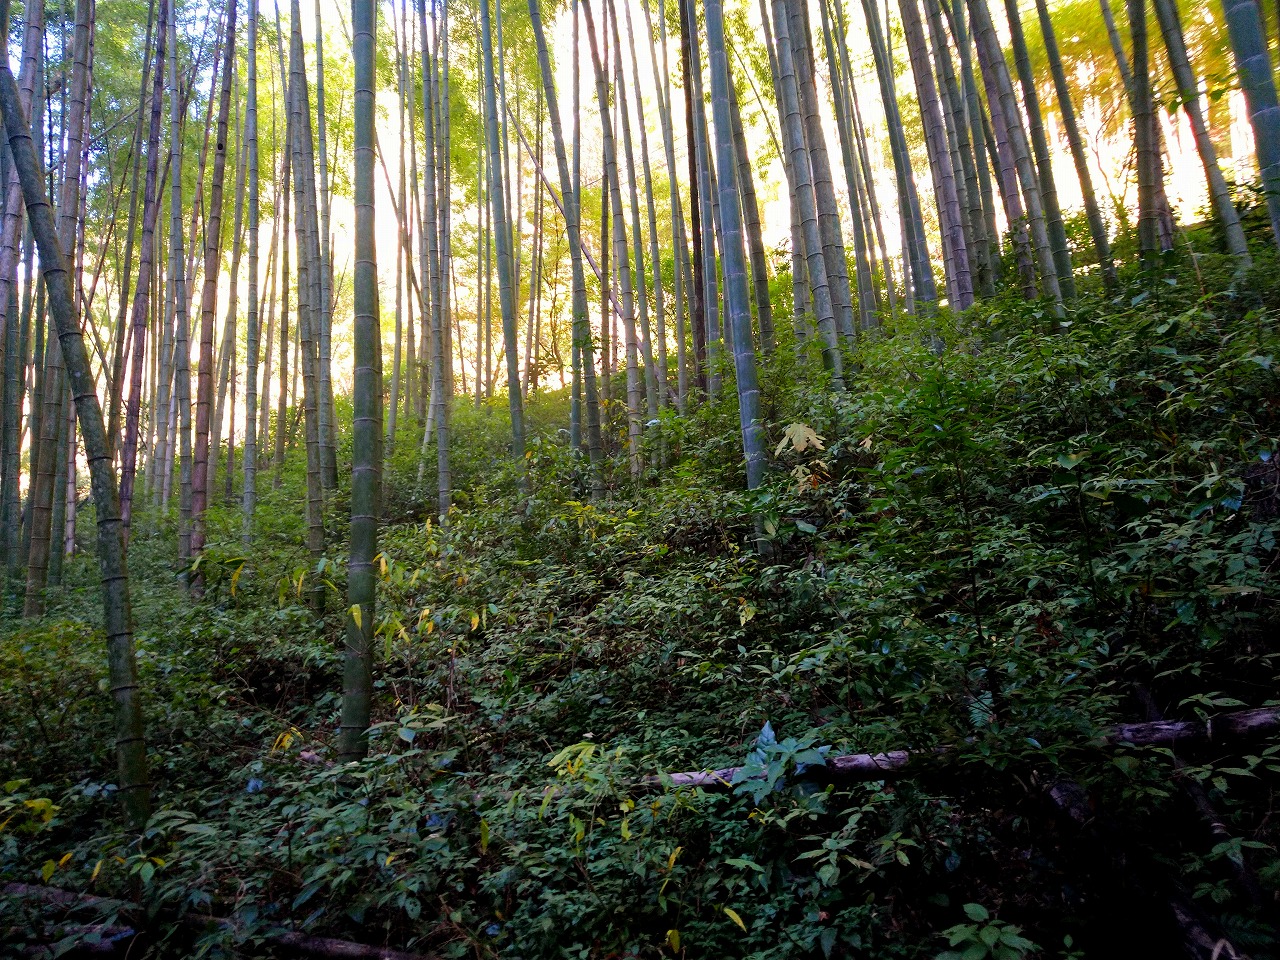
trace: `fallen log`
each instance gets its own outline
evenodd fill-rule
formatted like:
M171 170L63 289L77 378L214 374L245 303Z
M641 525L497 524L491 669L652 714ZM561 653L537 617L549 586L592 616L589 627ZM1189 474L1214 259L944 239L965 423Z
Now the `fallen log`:
M1172 759L1178 783L1217 843L1222 844L1232 844L1234 839L1200 782L1183 774L1187 766L1185 759L1175 755ZM1238 883L1250 902L1256 907L1263 903L1264 895L1255 873L1250 864L1247 849L1238 846L1238 855L1227 859ZM1164 721L1163 716L1150 690L1142 685L1136 685L1135 693L1150 721Z
M1252 739L1280 731L1280 707L1266 707L1224 714L1206 721L1160 721L1119 724L1102 735L1102 744L1108 746L1172 746ZM952 752L953 747L940 747L930 750L897 750L879 753L846 754L827 757L825 765L809 767L805 776L814 777L822 776L857 782L897 779L903 776L909 767L927 757L936 757ZM713 770L691 771L649 777L645 782L651 786L669 782L676 787L725 787L733 784L743 767L727 767Z
M274 948L299 956L320 958L324 960L440 960L435 955L414 953L337 939L310 935L288 930L279 930L261 935ZM56 888L10 882L0 889L4 896L36 900L50 906L68 910L89 909L120 914L143 916L144 912L138 904L68 891ZM187 914L178 917L176 921L186 927L205 928L211 925L230 930L236 926L229 918L199 916ZM111 945L114 949L125 950L134 938L116 939Z

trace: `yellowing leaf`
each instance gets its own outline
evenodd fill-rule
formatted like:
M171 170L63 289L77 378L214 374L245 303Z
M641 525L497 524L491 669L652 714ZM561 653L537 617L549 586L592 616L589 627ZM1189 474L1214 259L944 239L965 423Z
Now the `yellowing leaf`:
M480 825L480 844L482 852L487 852L490 836L490 829L487 820L481 818Z
M363 630L362 615L362 611L359 604L355 604L350 607L349 612L358 630Z
M73 854L72 852L68 852L59 860L58 865L60 868L65 866L70 859L72 858Z
M103 864L103 860L98 860L96 863L91 875L90 881L91 883L95 881L101 870Z
M46 883L51 879L57 867L56 863L52 860L47 860L43 866L41 872L43 879Z
M296 736L301 737L301 734L294 728L289 728L281 733L275 740L271 749L272 753L282 750L286 750L290 747Z
M744 922L737 912L728 907L724 907L722 912L727 916L745 933L746 929Z
M671 949L675 953L679 953L681 940L679 931L675 929L669 929L667 932L667 941Z
M821 451L825 449L825 439L819 435L808 425L801 423L792 423L785 428L783 437L775 449L775 456L781 455L789 445L796 453L802 453L809 450Z
M673 869L675 863L683 849L683 846L677 846L670 855L668 859L667 869L669 870Z
M476 630L480 622L480 616L473 613L471 617L471 629L472 631Z

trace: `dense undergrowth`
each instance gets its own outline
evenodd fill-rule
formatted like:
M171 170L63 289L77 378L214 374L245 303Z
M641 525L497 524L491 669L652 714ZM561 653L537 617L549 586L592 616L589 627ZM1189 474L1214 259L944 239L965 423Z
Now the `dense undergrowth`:
M159 811L142 840L118 832L92 558L75 560L46 620L4 629L0 686L0 878L141 901L152 911L154 955L268 956L268 935L282 926L450 956L701 957L1088 957L1172 955L1179 948L1168 897L1181 894L1255 957L1277 956L1279 745L1223 744L1203 753L1102 748L1098 734L1114 721L1146 719L1139 689L1179 719L1277 703L1277 517L1280 513L1280 400L1274 290L1202 295L1184 281L1077 304L1056 336L1041 311L1011 299L863 346L850 392L836 398L777 363L764 386L775 469L764 491L745 493L732 402L664 416L646 453L673 460L633 491L617 461L607 501L590 503L585 463L568 450L564 397L536 401L526 488L505 456L506 425L498 406L455 413L456 510L445 527L427 521L432 476L418 486L415 443L393 450L386 481L377 713L370 759L352 768L330 765L339 694L345 493L330 502L331 560L313 569L303 552L297 472L264 498L258 543L242 553L235 508L214 514L204 603L192 604L177 587L171 518L144 517L130 552ZM820 769L832 753L952 746L898 782L828 783ZM745 764L759 776L725 790L675 789L652 774ZM0 901L0 928L14 945L50 935L29 900ZM1044 788L1064 779L1084 786L1094 817L1084 828L1056 816ZM1186 782L1204 787L1225 829L1211 834L1186 796ZM313 576L332 586L323 624L301 605ZM231 917L234 925L201 929L172 922L184 913Z

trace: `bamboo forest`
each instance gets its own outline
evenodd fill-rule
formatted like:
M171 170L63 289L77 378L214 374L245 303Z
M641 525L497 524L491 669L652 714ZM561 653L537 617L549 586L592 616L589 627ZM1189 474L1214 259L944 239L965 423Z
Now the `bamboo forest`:
M1251 0L0 0L0 524L0 958L475 960L721 958L846 960L1280 960L1280 1Z

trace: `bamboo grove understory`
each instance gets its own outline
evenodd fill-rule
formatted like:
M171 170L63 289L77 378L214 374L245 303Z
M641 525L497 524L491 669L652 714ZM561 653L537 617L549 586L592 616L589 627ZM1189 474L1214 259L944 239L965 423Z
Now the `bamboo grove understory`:
M371 718L383 463L391 456L414 456L443 525L452 512L451 420L464 405L507 407L513 461L532 456L525 405L559 383L572 395L568 443L588 468L590 499L609 497L612 458L635 485L670 461L653 428L725 395L736 402L745 485L755 490L768 472L759 384L775 369L793 370L815 390L837 395L858 389L853 347L863 338L893 337L897 318L961 314L978 302L1011 295L1042 305L1047 336L1067 322L1075 301L1117 290L1117 261L1131 250L1155 284L1182 231L1169 195L1168 95L1186 118L1220 245L1243 292L1259 245L1280 241L1280 114L1264 11L1255 0L1214 0L1243 100L1272 232L1247 237L1187 26L1204 12L1178 0L1088 0L1106 27L1106 67L1122 79L1118 110L1137 199L1130 212L1097 182L1097 138L1055 22L1061 3L975 0L760 0L758 7L712 0L571 0L554 8L483 0L354 0L347 6L252 0L30 0L17 10L0 1L10 55L0 66L2 224L0 228L0 546L5 590L21 596L23 617L39 617L76 543L85 468L96 527L122 803L130 824L146 822L149 784L126 560L131 529L173 521L183 587L200 598L211 505L237 504L245 549L258 535L259 490L282 485L290 450L305 458L306 547L317 570L306 585L315 610L325 603L324 563L335 545L325 510L348 489L346 653L339 755L360 758ZM787 221L780 230L767 217L776 160ZM1080 196L1080 227L1063 198Z

